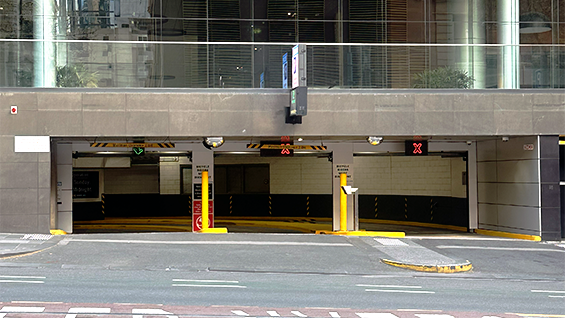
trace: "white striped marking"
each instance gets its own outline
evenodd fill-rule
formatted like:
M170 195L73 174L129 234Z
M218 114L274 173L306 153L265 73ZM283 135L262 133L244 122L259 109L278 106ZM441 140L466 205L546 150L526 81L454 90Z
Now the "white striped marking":
M19 283L36 284L42 284L45 282L43 281L33 281L15 280L0 280L0 283Z
M0 313L0 318L2 318L8 314L6 313Z
M241 316L249 316L249 314L243 311L239 310L232 310L231 312L236 315Z
M399 317L391 313L355 313L361 318L397 318Z
M361 287L368 287L387 288L407 288L420 289L423 287L421 286L411 286L393 285L374 285L360 284L356 284L356 286Z
M374 238L374 240L381 244L385 246L410 246L398 239L384 238Z
M278 312L274 311L267 311L267 314L272 317L280 317L280 313L279 315Z
M557 295L550 295L547 297L554 298L565 298L565 296Z
M73 307L75 308L70 308L68 311L68 313L76 313L74 314L82 313L101 314L106 313L110 313L112 309L108 308L98 308L78 307Z
M516 251L520 251L543 252L556 252L565 253L565 250L548 249L540 248L521 248L499 247L493 247L471 246L456 246L438 245L437 248L442 249L472 249L491 250L495 250Z
M78 314L101 314L110 313L112 309L108 308L95 308L79 307L69 308L68 314L66 314L65 318L76 318Z
M536 293L565 293L565 291L558 291L542 290L531 290L531 292Z
M445 314L416 314L414 315L420 318L454 318L453 316Z
M481 318L500 318L502 317L494 316L484 316Z
M37 276L1 276L0 274L0 278L14 278L31 279L44 279L47 277Z
M301 317L308 317L308 316L304 314L299 311L292 311L290 312L296 316Z
M340 315L336 312L329 312L330 316L334 318L340 318Z
M240 282L238 281L218 280L199 280L181 279L173 279L173 281L182 282L197 282L216 283L234 283L236 284Z
M431 291L424 291L406 290L390 290L372 289L365 289L365 291L370 292L376 292L395 293L410 293L429 294L435 294L435 292Z
M20 307L8 306L4 306L0 311L0 312L9 313L40 313L44 311L46 307Z
M178 318L178 316L172 315L172 313L165 311L161 309L132 309L133 318L142 318L144 314L145 315L167 315L168 318Z
M102 240L88 239L71 239L70 242L91 242L104 243L147 244L159 244L182 245L249 245L272 246L317 246L340 247L353 247L353 245L348 243L326 243L304 242L281 242L241 241L161 241L139 240L116 240L106 239Z
M192 287L211 288L247 288L246 286L238 285L209 285L191 284L172 284L173 287Z

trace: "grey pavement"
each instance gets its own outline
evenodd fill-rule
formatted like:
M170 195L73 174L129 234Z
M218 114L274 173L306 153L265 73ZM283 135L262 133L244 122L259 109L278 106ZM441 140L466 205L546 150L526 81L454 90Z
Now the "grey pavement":
M429 268L466 267L467 269L457 271L466 271L472 263L465 256L450 250L433 250L417 243L415 239L407 238L402 239L377 237L348 237L317 235L283 234L238 234L233 233L221 235L215 234L180 233L125 233L121 234L81 234L58 236L39 234L0 234L0 258L19 256L41 251L57 245L63 248L71 242L93 242L118 244L122 243L133 244L147 244L188 246L205 242L213 244L233 246L240 245L249 245L269 247L273 249L282 246L286 243L300 245L305 249L304 257L321 257L315 253L308 254L309 248L336 246L356 246L358 252L364 252L366 261L373 263L383 262L390 265L393 263L399 266L414 270L425 271L436 271ZM282 267L279 259L273 263L265 262L255 264L253 270L264 271L288 270ZM366 268L372 266L358 261L356 265L351 264L339 268L338 272L347 272L364 273ZM217 269L228 270L232 265L220 260L212 262ZM315 263L310 262L308 268L312 271L317 271ZM318 260L319 264L324 264L323 258ZM357 254L349 252L349 257ZM347 252L343 258L348 259ZM300 271L296 266L293 270Z

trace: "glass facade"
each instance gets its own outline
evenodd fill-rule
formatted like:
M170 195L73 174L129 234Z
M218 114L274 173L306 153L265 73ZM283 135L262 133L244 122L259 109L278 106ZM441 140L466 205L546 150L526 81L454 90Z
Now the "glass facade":
M565 0L34 0L0 0L0 87L99 87L282 88L282 54L290 52L295 43L307 43L307 62L308 86L315 88L553 88L565 88Z

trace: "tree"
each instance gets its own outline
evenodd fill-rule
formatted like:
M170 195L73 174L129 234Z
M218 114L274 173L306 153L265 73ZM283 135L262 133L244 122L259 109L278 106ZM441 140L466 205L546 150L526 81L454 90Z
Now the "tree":
M56 81L57 87L98 87L98 82L97 73L89 71L84 65L80 64L71 65L59 66L56 69L57 73L57 77Z
M449 67L443 67L432 70L426 70L420 73L414 74L412 88L459 88L468 89L473 87L474 78L468 75L465 71L453 69Z

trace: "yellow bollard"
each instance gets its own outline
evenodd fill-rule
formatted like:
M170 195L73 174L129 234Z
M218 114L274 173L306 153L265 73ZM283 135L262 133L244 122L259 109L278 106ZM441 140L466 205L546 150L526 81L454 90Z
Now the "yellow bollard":
M347 174L345 173L341 173L340 176L340 231L347 231L347 196L342 189L342 187L347 185Z
M201 216L202 222L202 229L198 232L205 233L227 233L227 228L209 228L208 224L209 222L209 188L208 175L208 171L203 171L202 174L202 218Z
M209 217L209 193L208 186L209 188L208 179L208 171L202 171L202 230L205 231L210 227L208 227Z

